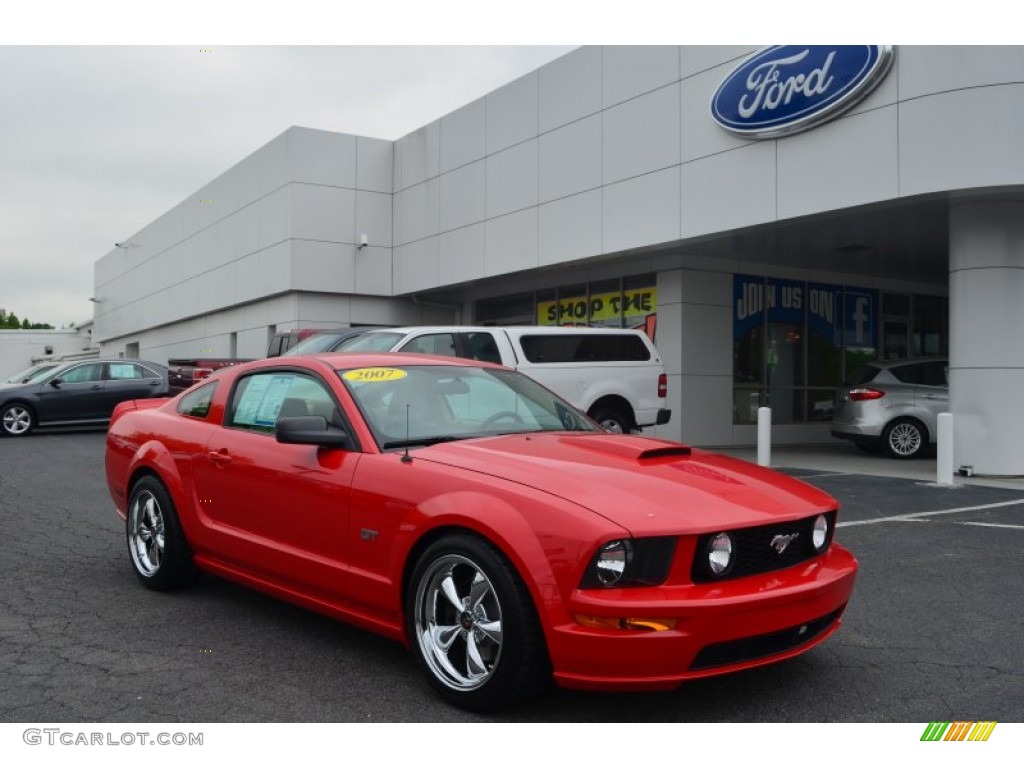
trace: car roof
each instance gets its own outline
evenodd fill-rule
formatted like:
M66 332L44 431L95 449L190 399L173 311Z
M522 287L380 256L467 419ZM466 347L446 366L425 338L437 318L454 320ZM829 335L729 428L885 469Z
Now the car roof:
M883 369L887 369L909 365L930 362L938 362L947 363L949 358L942 356L933 356L931 357L905 358L906 359L883 361L873 361L864 364L877 367Z
M366 333L394 333L403 335L415 332L437 333L444 332L485 332L504 331L514 333L549 334L577 333L586 334L628 334L643 333L642 329L620 328L603 328L572 326L477 326L443 325L441 326L414 326L387 328L376 328L372 330L367 330Z

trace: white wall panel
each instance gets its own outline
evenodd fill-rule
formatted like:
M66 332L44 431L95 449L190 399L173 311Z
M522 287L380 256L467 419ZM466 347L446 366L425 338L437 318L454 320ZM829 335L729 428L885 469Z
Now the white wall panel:
M732 307L685 303L678 306L682 307L681 326L682 374L688 375L731 377L733 372L732 321ZM659 326L661 325L660 306L659 308Z
M360 190L384 193L389 193L393 191L393 142L384 140L364 137L356 137L356 174L355 187Z
M513 145L534 137L538 135L538 73L534 71L488 94L485 98L486 120L486 153L491 154Z
M773 145L774 141L757 142L732 135L717 125L711 117L710 108L711 99L718 86L731 72L736 63L731 63L700 73L681 82L681 137L682 151L681 158L684 162L752 144Z
M236 227L236 256L241 256L252 253L258 250L260 246L259 203L253 203L243 208L232 217Z
M776 142L768 141L756 143L682 164L682 236L686 238L776 220Z
M440 254L439 279L441 284L452 285L484 277L485 237L485 224L479 223L442 233L440 240Z
M602 120L600 115L594 115L540 136L539 161L539 181L540 201L544 202L601 186L602 177Z
M486 226L485 275L497 275L531 268L538 266L538 213L536 207L488 220Z
M307 240L291 240L291 274L288 287L295 290L348 293L353 292L355 285L355 249L353 245L345 243L311 241Z
M295 238L349 243L354 242L356 193L351 189L337 187L308 184L293 184L289 186L291 197L291 222L290 235Z
M486 205L487 217L491 218L531 206L536 206L538 202L538 139L533 139L487 157L486 161Z
M438 284L439 264L439 238L434 236L394 248L395 260L394 271L394 292L399 294L432 289Z
M291 181L322 185L354 188L356 184L357 152L357 137L351 135L299 127L293 127L287 132L290 142Z
M722 271L707 271L686 269L682 271L681 292L682 302L692 304L703 304L727 307L731 309L733 298L733 277L731 273ZM731 333L731 323L728 331Z
M688 45L679 47L680 65L680 75L684 79L727 63L730 68L734 68L740 64L742 60L757 50L757 46L736 46ZM710 104L711 94L707 95L706 103Z
M900 98L906 100L945 91L1024 81L1024 46L899 46L897 50L899 89Z
M607 110L603 114L603 181L609 183L680 163L680 97L678 85L671 85Z
M399 245L438 233L439 219L439 182L436 178L397 193L394 197L397 236L395 244Z
M605 107L613 105L676 81L680 79L680 60L678 46L603 46L603 103Z
M602 193L600 188L540 205L539 213L539 265L546 265L564 262L600 254L602 250Z
M480 98L443 117L440 122L440 172L444 173L453 169L484 157L485 153L485 100Z
M269 142L256 152L260 168L260 194L265 196L277 190L286 184L290 179L292 172L289 156L290 131L286 131Z
M778 141L778 217L785 218L894 198L899 194L897 155L897 108L893 106L840 119L803 134L799 143L788 140Z
M599 112L602 107L602 52L600 46L585 46L556 59L539 69L539 130L544 132Z
M671 423L679 432L681 441L692 445L726 445L733 442L732 415L732 376L706 376L682 375L677 386L682 396L680 413L673 412ZM672 385L670 381L670 395Z
M630 248L678 239L680 231L680 171L678 166L604 187L603 200L603 249L607 253Z
M1024 85L1014 84L959 91L924 97L901 103L899 107L899 154L900 194L904 196L972 187L1019 184L1024 176L1024 146L1020 127L1024 122Z
M389 248L392 244L392 195L380 193L360 191L356 193L355 212L355 228L352 237L352 241L358 243L361 234L367 234L368 245Z
M367 295L391 295L393 274L392 252L390 248L368 246L355 252L355 293Z
M283 187L258 201L258 210L259 242L261 249L285 241L289 235L289 211L291 204L289 187Z
M397 140L397 144L401 147L400 155L396 155L397 167L401 184L396 189L405 189L439 175L439 155L440 125L439 121L435 121Z
M440 178L440 228L442 232L455 229L472 223L484 221L486 209L485 161L479 160L444 174Z

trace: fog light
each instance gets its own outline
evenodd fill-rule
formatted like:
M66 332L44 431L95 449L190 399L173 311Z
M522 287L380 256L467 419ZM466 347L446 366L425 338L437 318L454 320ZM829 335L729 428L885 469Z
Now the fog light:
M675 629L678 620L671 618L625 618L576 614L575 619L580 625L591 628L618 630L651 631L666 631Z
M813 526L811 539L813 548L816 552L820 552L824 547L828 538L828 520L825 514L821 514L815 520Z
M731 537L728 533L723 532L718 534L712 538L708 546L708 563L711 571L715 576L719 576L725 573L732 564L733 544Z

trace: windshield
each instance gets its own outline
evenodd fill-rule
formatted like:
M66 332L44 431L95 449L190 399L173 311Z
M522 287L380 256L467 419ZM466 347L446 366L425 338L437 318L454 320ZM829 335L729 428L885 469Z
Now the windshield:
M375 333L370 332L345 341L337 350L344 352L388 352L403 338L405 334L386 332Z
M44 377L50 371L57 367L57 363L47 365L35 365L7 379L5 383L31 383Z
M384 449L503 434L545 431L601 431L586 416L528 377L513 371L465 366L402 366L365 368L338 371L342 381L355 400L380 447Z
M323 333L312 336L304 340L285 352L282 356L289 356L318 353L331 351L336 343L347 336L348 331L344 333Z

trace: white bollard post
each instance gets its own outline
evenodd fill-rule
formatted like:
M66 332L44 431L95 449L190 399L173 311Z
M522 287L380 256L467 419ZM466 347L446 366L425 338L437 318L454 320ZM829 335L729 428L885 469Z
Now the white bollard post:
M937 415L937 462L936 466L937 476L937 484L941 486L953 486L953 466L954 462L953 451L953 415L947 411Z
M758 407L757 455L757 462L759 466L769 467L771 463L771 407Z

